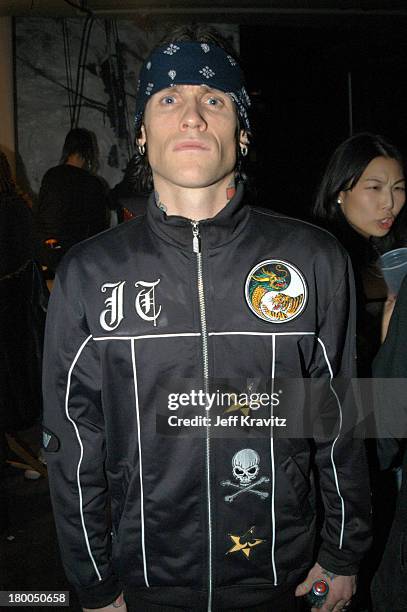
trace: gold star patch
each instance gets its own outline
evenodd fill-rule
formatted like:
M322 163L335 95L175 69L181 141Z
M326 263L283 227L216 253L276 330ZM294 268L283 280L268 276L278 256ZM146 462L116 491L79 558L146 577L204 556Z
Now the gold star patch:
M234 546L228 550L226 554L228 554L241 551L248 560L253 548L262 543L266 541L262 539L254 538L253 539L255 528L253 525L246 533L241 536L229 534L229 536L234 544Z
M251 410L250 406L246 404L242 405L235 403L224 410L224 413L234 412L240 410L244 416L248 416Z

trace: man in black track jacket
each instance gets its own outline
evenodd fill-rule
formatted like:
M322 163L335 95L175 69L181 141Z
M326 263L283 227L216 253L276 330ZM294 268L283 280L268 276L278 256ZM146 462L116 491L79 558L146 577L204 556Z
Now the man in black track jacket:
M336 380L353 377L355 319L348 257L331 235L310 225L251 207L238 171L249 146L248 97L237 61L210 32L197 29L193 35L175 36L153 51L141 70L137 104L137 143L141 166L152 175L155 190L144 215L73 247L58 270L48 315L44 381L45 405L45 443L54 511L65 570L85 610L195 611L242 610L288 612L300 609L300 597L322 578L330 587L322 612L345 610L356 588L357 565L369 546L369 494L363 444L350 436L351 406L336 386ZM316 551L314 470L324 503L324 519Z

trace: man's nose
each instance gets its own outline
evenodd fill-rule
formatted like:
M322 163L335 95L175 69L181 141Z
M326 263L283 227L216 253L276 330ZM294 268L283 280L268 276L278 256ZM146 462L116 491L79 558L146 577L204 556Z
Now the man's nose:
M181 120L181 129L197 128L201 130L206 129L207 124L201 113L199 105L196 101L189 101L185 107Z

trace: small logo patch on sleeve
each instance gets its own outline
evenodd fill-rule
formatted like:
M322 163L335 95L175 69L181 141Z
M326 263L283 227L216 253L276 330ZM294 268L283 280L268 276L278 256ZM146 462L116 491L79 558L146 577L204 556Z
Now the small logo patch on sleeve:
M48 429L44 428L42 435L42 444L44 449L48 452L57 452L60 447L60 442L57 436Z

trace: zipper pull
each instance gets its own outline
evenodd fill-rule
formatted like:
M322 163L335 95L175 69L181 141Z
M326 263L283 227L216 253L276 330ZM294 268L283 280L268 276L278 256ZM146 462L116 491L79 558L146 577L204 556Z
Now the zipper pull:
M193 238L193 252L196 253L200 253L201 251L200 244L199 223L200 222L195 221L191 221L192 226Z

